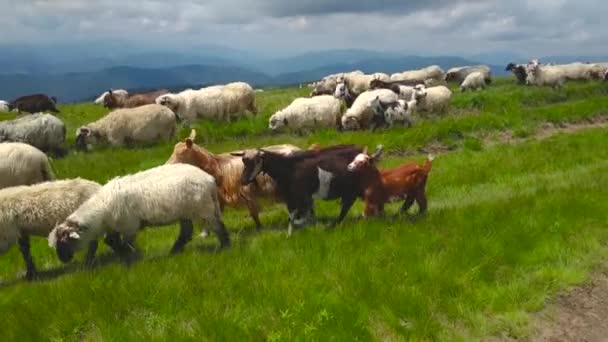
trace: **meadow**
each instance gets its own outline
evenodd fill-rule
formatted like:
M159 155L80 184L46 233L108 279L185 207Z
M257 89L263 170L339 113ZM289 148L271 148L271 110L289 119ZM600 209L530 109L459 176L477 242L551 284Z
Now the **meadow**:
M400 127L372 132L343 132L323 130L308 134L270 134L266 119L309 89L268 89L257 96L259 115L229 123L196 123L197 143L215 153L279 143L292 143L304 148L312 144L354 143L371 147L384 143L386 155L380 166L390 166L413 160L422 161L427 152L439 153L428 180L429 213L419 218L397 215L399 204L390 205L384 218L361 219L362 203L357 201L344 223L330 230L324 223L339 214L338 202L316 202L316 212L321 222L286 236L287 215L283 204L265 204L261 217L264 229L258 233L246 210L227 209L224 217L233 241L232 247L218 252L216 237L195 238L179 256L167 256L179 229L175 226L144 230L138 236L139 259L127 265L103 246L95 267L82 266L83 253L64 266L42 238L33 238L32 253L43 279L30 283L22 279L26 267L16 246L0 258L0 330L3 341L56 340L271 340L431 340L468 341L493 337L523 338L532 332L531 317L561 291L581 283L608 257L608 204L605 190L608 185L608 128L599 125L582 130L541 135L543 128L590 124L604 118L608 112L608 83L569 83L563 90L517 86L512 78L498 78L486 92L455 93L449 114L420 118L412 129ZM57 178L85 177L102 183L114 177L165 163L173 148L174 143L133 149L97 148L90 152L70 152L65 158L51 160ZM106 114L107 110L92 104L60 105L61 115L68 128L68 145L73 145L76 128ZM181 128L179 138L189 135L189 129ZM0 114L1 119L11 119L15 114Z

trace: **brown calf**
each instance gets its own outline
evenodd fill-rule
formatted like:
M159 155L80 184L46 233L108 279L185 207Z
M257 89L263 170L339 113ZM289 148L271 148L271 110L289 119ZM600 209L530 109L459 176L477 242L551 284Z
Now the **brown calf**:
M428 175L431 170L432 166L433 155L429 155L425 163L422 165L415 163L408 163L394 168L386 169L377 169L376 164L381 153L381 148L371 156L364 152L356 156L355 158L348 166L348 171L359 173L359 177L363 190L363 199L365 203L364 216L375 216L383 213L385 203L394 201L405 200L400 210L402 213L407 211L411 207L415 200L418 204L420 214L424 213L427 208L427 202L425 188Z

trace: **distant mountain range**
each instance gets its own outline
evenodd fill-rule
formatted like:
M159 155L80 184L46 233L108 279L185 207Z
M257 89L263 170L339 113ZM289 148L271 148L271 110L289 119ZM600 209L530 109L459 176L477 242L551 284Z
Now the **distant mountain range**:
M527 60L515 54L501 53L478 55L467 58L448 56L423 57L390 52L382 52L363 50L336 50L312 52L289 57L271 57L234 49L215 46L200 47L195 51L204 51L196 53L174 49L169 51L139 50L135 54L125 45L87 47L66 45L52 48L48 46L1 46L0 63L0 99L10 100L22 95L41 92L58 97L60 102L73 102L89 100L110 88L141 89L163 88L178 89L230 82L240 80L245 81L257 87L292 85L317 80L328 74L359 69L365 72L379 72L392 73L436 64L447 70L454 66L477 64L489 64L496 75L505 75L504 67L509 61L522 62ZM604 61L608 58L597 57L550 57L541 59L560 63L573 60Z

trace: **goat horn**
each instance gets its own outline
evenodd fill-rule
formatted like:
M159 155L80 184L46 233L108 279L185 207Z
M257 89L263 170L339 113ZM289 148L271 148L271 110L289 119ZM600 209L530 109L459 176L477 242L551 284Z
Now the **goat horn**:
M383 145L381 144L377 145L377 146L375 151L371 157L375 159L379 157L382 154L383 150Z

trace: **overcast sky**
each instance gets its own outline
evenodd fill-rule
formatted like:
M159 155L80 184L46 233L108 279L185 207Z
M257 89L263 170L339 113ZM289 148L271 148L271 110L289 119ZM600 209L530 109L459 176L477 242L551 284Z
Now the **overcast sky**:
M163 47L191 44L216 44L243 49L254 49L275 52L296 52L326 49L358 48L401 51L416 54L454 54L469 55L481 52L512 51L533 55L566 54L608 54L608 0L319 0L28 0L0 0L0 42L24 42L86 40L101 42L111 40L133 41Z

